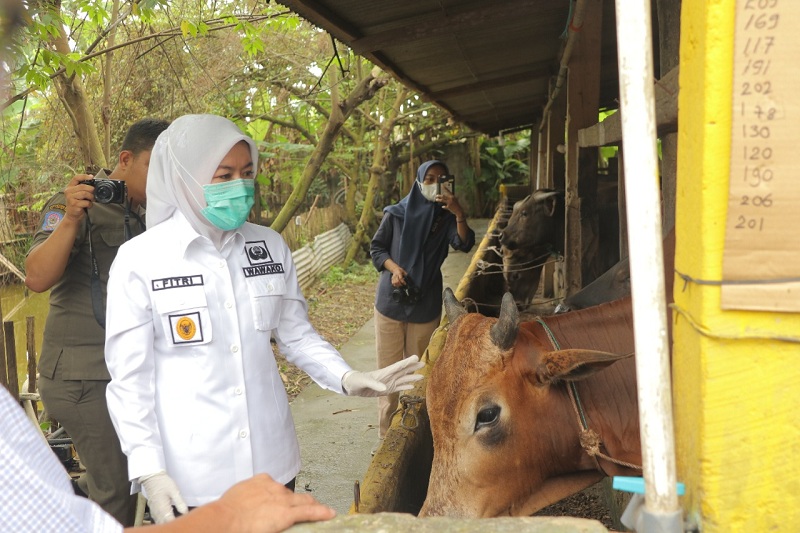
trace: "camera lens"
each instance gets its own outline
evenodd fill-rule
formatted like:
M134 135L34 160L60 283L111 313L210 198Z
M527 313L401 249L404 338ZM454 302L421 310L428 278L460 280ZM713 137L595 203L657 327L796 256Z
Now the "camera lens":
M99 181L100 182L96 183L94 194L96 202L101 203L109 203L113 200L115 195L115 191L114 187L112 183Z
M394 288L391 295L392 299L395 303L401 303L403 299L404 295L403 290L400 288Z

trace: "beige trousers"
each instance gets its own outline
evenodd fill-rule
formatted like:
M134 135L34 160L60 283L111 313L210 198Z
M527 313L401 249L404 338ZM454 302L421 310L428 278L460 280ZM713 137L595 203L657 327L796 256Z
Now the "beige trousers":
M377 364L378 368L383 368L412 355L417 355L421 358L430 341L431 336L440 323L441 316L429 322L421 324L397 321L383 315L375 309L374 314L374 320L376 340ZM393 414L398 407L399 393L395 393L387 396L378 397L379 419L379 436L383 439L391 422Z

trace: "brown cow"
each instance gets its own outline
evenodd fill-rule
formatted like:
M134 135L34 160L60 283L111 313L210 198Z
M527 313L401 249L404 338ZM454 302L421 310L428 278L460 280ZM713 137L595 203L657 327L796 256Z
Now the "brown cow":
M527 515L595 483L605 475L637 475L637 471L600 458L596 461L581 447L579 419L568 394L568 382L574 382L588 427L600 436L600 451L614 459L640 466L641 458L635 372L631 297L583 310L542 318L562 349L555 350L546 330L538 321L519 323L516 307L510 294L505 294L499 319L464 312L450 290L446 288L444 301L450 324L445 345L431 373L427 389L427 404L434 444L434 456L427 497L419 516L489 517Z

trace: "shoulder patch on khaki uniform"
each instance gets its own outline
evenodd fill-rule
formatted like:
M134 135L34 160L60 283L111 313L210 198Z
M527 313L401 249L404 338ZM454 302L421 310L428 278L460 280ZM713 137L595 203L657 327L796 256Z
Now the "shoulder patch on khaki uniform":
M54 204L44 215L41 230L47 232L53 232L65 215L65 206L58 204Z

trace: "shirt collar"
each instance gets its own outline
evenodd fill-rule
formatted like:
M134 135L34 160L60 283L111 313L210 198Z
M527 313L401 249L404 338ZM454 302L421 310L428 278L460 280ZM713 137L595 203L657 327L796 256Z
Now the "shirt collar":
M171 219L174 223L174 230L176 234L178 248L185 257L191 246L206 247L214 248L211 240L197 232L191 225L184 215L179 210L175 210L171 215ZM241 230L244 226L226 233L221 249L219 253L224 257L228 258L233 250L240 250L244 248L245 239Z

